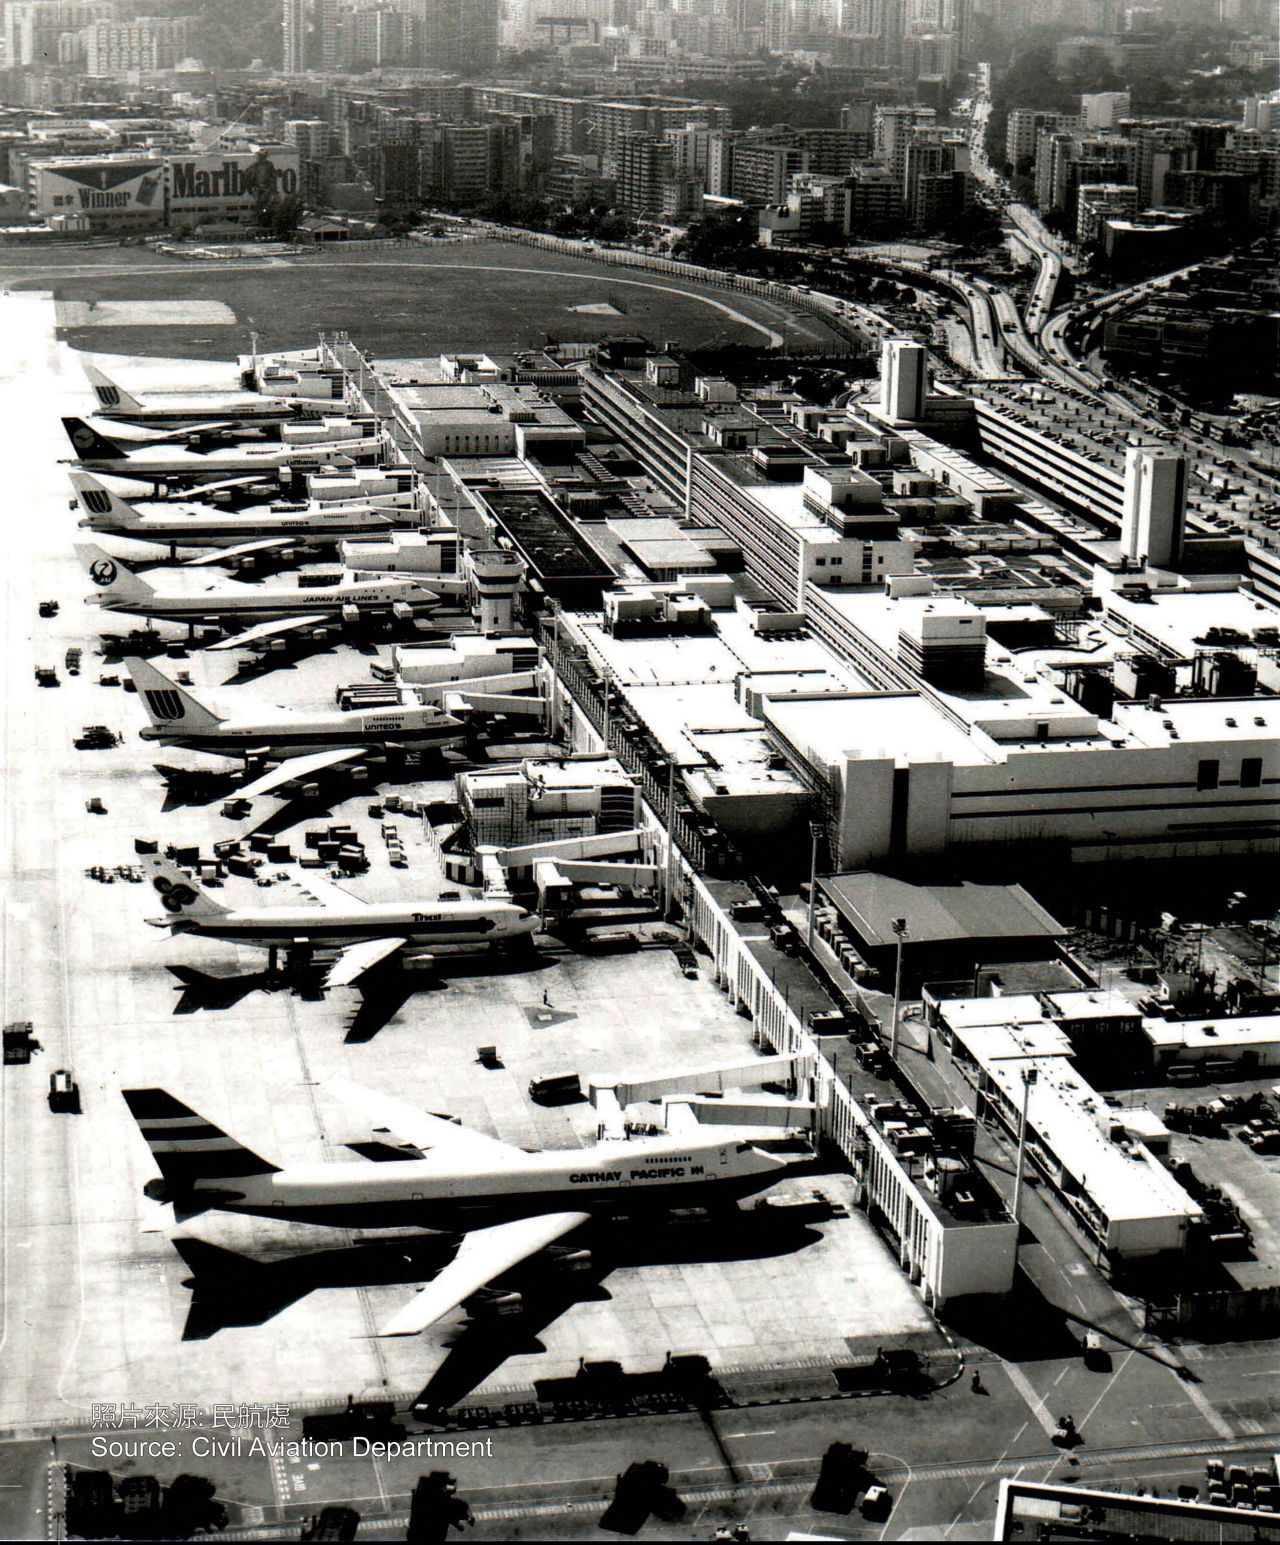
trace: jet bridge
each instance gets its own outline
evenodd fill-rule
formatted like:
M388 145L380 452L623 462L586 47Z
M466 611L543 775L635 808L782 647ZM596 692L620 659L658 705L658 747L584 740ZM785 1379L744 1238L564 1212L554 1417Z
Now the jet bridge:
M665 1129L678 1132L706 1123L777 1128L815 1127L816 1101L796 1096L812 1093L813 1060L811 1056L786 1054L658 1074L650 1077L613 1082L591 1079L588 1084L588 1098L598 1113L600 1136L619 1139L627 1137L627 1109L638 1104L660 1104L663 1110ZM788 1097L763 1093L764 1084L779 1084L795 1092Z
M484 676L465 677L461 676L438 682L406 681L402 676L398 682L401 689L412 694L417 701L425 705L442 705L447 694L459 693L464 699L472 696L509 695L538 688L541 680L535 670L496 673ZM532 703L541 706L542 697L522 697L517 700L528 708Z
M442 693L444 710L456 716L464 716L470 713L531 717L540 721L545 717L546 701L542 696L518 695L478 691L472 683Z
M659 885L663 866L645 861L643 856L653 842L653 832L639 828L502 848L485 848L482 853L489 853L507 876L532 875L537 886L539 910L552 913L565 903L573 884L615 884L634 889L653 889Z

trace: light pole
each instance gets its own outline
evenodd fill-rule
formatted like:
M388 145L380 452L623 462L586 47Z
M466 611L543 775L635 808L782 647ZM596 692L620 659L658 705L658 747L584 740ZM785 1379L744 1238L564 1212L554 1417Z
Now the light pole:
M819 845L824 832L823 824L818 821L810 820L811 852L807 922L807 948L812 951L814 943L816 896L816 883Z
M1024 1175L1028 1117L1028 1110L1030 1090L1037 1080L1039 1072L1033 1066L1022 1069L1023 1088L1012 1206L1012 1216L1015 1224L1020 1223L1020 1206Z
M901 997L901 984L904 941L908 932L907 919L898 917L892 921L892 930L896 937L896 955L894 991L891 1030L890 1057L896 1061L898 1049L899 1026Z

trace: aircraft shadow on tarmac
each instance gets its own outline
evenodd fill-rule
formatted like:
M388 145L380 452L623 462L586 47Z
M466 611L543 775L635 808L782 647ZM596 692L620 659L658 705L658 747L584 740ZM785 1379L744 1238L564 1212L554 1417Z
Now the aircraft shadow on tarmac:
M393 1020L411 998L422 992L444 990L444 984L428 974L395 969L371 973L359 994L359 1001L348 1023L344 1039L346 1045L364 1044L370 1041Z
M594 1255L590 1271L549 1277L534 1265L504 1277L502 1284L519 1290L524 1312L509 1320L468 1321L445 1335L448 1351L413 1403L418 1412L443 1411L463 1400L499 1370L510 1357L546 1351L538 1336L576 1303L611 1299L603 1280L618 1267L701 1264L776 1258L794 1253L822 1237L809 1221L833 1216L831 1205L818 1201L810 1207L788 1207L784 1213L771 1215L769 1208L745 1212L731 1208L692 1227L677 1223L640 1229L624 1226L585 1235ZM591 1398L621 1397L624 1388L651 1377L620 1374L614 1391L594 1389ZM560 1386L576 1386L576 1380L547 1381L547 1398L566 1398Z
M218 800L232 797L242 778L238 770L221 771L188 769L166 764L156 766L165 783L166 793L162 811L166 813L177 808L206 806Z
M202 1012L211 1012L233 1008L252 992L278 990L282 985L281 980L265 971L218 976L187 966L168 966L168 970L181 983L174 1009L174 1015L187 1015Z
M440 962L435 969L409 971L393 964L368 973L360 987L351 989L359 998L347 1022L344 1041L351 1045L367 1044L392 1022L414 995L446 991L450 978L529 974L550 963L537 955L488 959L458 957ZM166 968L179 984L173 1012L177 1016L232 1009L254 992L292 991L302 998L317 1000L324 996L319 968L289 975L262 970L243 973L216 974L191 966L171 965Z
M224 1329L263 1325L317 1289L403 1284L417 1286L447 1264L457 1248L452 1237L416 1234L356 1246L326 1249L265 1262L195 1238L179 1237L172 1242L192 1274L184 1282L192 1294L182 1339L206 1340Z
M444 1332L445 1355L414 1403L419 1409L442 1410L462 1400L513 1357L546 1351L539 1335L577 1303L610 1300L604 1281L615 1269L769 1259L794 1254L823 1237L813 1225L839 1215L823 1198L783 1208L727 1209L688 1221L676 1220L639 1229L623 1220L584 1229L582 1239L591 1251L590 1268L569 1273L538 1259L501 1277L501 1286L520 1292L524 1305L520 1315L469 1320ZM172 1243L191 1273L183 1283L192 1293L182 1339L207 1340L223 1329L262 1326L315 1290L423 1284L452 1260L458 1241L450 1235L404 1234L351 1246L330 1248L264 1261L191 1237L176 1237Z
M333 649L333 637L311 639L296 637L288 640L283 649L267 649L254 652L240 659L233 674L227 678L225 685L235 685L261 679L279 670L296 669L298 663ZM367 658L376 658L380 648L396 643L420 643L451 638L450 633L435 629L387 629L375 639L354 639L344 633L340 641L348 649Z
M332 639L320 639L309 641L303 638L293 638L288 641L283 649L271 649L252 652L238 660L236 668L222 685L233 686L262 679L279 671L296 670L298 664L332 648Z
M131 636L112 634L99 634L99 646L105 662L117 663L127 655L147 659L166 653L169 640L158 631L154 633L146 632Z

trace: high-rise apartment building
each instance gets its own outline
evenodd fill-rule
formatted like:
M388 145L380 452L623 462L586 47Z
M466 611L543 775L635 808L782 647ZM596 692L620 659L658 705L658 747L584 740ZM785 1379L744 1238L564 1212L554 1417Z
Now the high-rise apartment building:
M285 143L296 146L301 159L319 159L329 154L332 147L332 129L327 120L321 119L287 120L282 131Z
M1080 127L1079 117L1065 113L1019 108L1009 114L1006 130L1006 161L1016 170L1035 161L1040 137L1044 132L1068 132Z
M1077 190L1076 239L1083 247L1100 241L1103 235L1105 222L1110 219L1130 219L1137 211L1138 188L1132 184L1103 183L1099 184L1082 182Z
M620 139L616 155L617 200L619 208L632 217L639 218L660 215L664 208L665 185L675 171L672 143L667 138L646 134L624 134Z
M173 17L139 17L127 22L97 20L84 29L82 36L85 70L89 75L104 76L169 69L188 54L193 19L186 16Z
M61 62L60 39L76 34L99 19L110 19L116 13L112 0L89 0L89 4L77 0L8 0L3 9L3 33L7 65L37 69Z
M874 131L874 153L877 160L889 167L900 185L905 171L907 146L913 138L917 129L932 128L938 117L934 109L915 105L895 105L876 108Z
M341 65L339 34L339 0L282 0L283 68L287 73L299 74L314 70L333 71Z
M426 68L443 72L482 73L492 69L497 59L499 40L499 0L407 0L406 9L421 23L421 61Z
M733 197L753 206L780 204L785 200L793 175L807 169L807 155L799 146L759 141L747 136L735 145L731 185Z
M1125 122L1126 136L1134 146L1135 160L1133 179L1138 188L1140 207L1160 206L1166 202L1165 179L1169 172L1195 169L1195 153L1192 137L1185 127L1146 123L1129 120Z
M1128 117L1131 111L1131 93L1127 90L1084 94L1081 98L1081 126L1087 130L1110 130L1116 128L1121 120Z
M963 212L973 198L972 180L968 172L968 148L965 142L937 132L919 131L907 145L902 183L903 211L909 223L921 231L934 229Z

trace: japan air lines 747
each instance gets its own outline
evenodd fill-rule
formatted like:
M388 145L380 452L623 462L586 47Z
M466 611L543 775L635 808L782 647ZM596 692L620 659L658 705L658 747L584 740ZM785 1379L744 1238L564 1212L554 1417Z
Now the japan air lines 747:
M366 580L344 573L336 585L320 587L251 585L229 582L204 588L163 591L94 544L76 544L75 552L98 591L85 599L109 611L200 626L217 625L225 629L239 622L248 629L210 646L215 649L241 646L289 631L328 623L388 614L407 619L439 604L439 596L417 579L394 577Z

